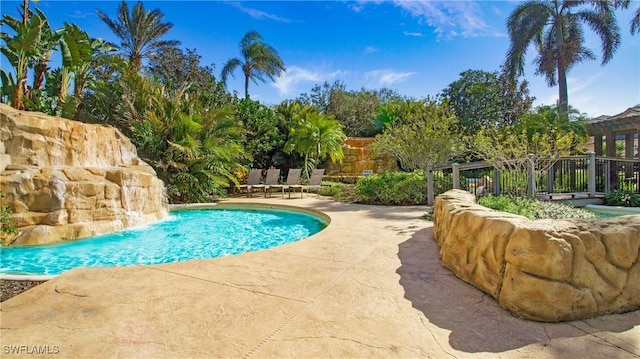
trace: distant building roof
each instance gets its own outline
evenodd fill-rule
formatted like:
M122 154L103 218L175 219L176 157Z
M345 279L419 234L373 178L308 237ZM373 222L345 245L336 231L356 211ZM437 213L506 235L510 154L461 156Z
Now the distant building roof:
M594 118L587 122L587 129L590 135L605 135L609 133L615 133L617 134L627 132L640 132L640 105L635 106L630 108L619 114L612 116L603 115Z

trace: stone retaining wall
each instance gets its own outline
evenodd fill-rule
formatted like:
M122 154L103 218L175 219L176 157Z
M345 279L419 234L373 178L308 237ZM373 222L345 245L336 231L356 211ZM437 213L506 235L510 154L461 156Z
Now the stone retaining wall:
M355 138L349 137L343 146L344 158L341 163L335 163L328 161L326 165L326 175L350 177L357 176L362 176L364 170L369 170L373 173L382 173L386 171L398 169L395 159L392 159L386 156L379 158L372 156L370 149L371 145L375 139L373 138Z
M495 211L476 204L473 194L459 190L452 190L438 196L435 201L434 214L434 238L440 247L440 255L444 266L450 269L460 278L494 297L500 305L516 315L526 319L549 322L576 320L605 314L625 312L640 309L640 215L593 220L541 220L533 221L521 216Z
M19 111L0 103L0 191L4 194L3 203L12 209L11 219L22 232L17 238L5 238L5 243L26 244L46 243L95 235L155 221L169 212L163 184L156 176L155 171L138 157L135 146L119 131L112 127L90 124L53 117L33 112Z

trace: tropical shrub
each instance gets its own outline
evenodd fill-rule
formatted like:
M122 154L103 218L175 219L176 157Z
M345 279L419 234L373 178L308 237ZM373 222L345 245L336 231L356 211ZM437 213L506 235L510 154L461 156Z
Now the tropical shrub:
M227 107L212 109L203 108L198 102L189 101L188 97L181 93L167 94L163 86L149 78L141 78L142 87L147 91L131 93L125 91L127 103L140 103L139 109L145 108L144 112L131 111L124 117L131 119L131 139L137 146L139 155L156 170L158 177L164 181L170 201L174 203L197 202L210 201L212 196L226 196L226 188L232 183L238 184L234 173L241 169L240 162L244 154L240 141L242 127L234 117L231 109Z
M357 202L371 204L398 205L419 205L427 203L427 181L425 173L422 171L406 172L390 171L380 174L376 174L358 179L355 186L353 196L353 200ZM452 175L439 172L434 172L434 195L436 196L453 188ZM462 188L466 190L469 188L465 185ZM462 179L461 182L464 184L467 182Z
M522 215L532 220L541 219L563 219L580 218L584 219L591 218L596 218L596 215L586 210L557 203L540 201L533 199L522 198L509 196L495 196L489 195L478 200L478 204L499 211Z
M408 173L404 172L388 172L369 176L361 178L356 184L355 191L356 200L361 203L395 205L409 205L422 204L426 203L427 192L427 188L424 176L417 172Z
M311 171L328 158L335 162L341 162L344 156L342 146L347 138L342 129L342 125L331 116L319 113L308 105L298 106L294 105L290 106L295 113L290 116L292 119L289 136L287 141L284 145L284 152L288 154L296 153L304 158L304 162L303 169L304 177L309 178Z
M5 238L13 236L18 234L19 232L13 223L10 217L12 210L6 205L5 205L3 201L0 201L0 241L4 242ZM5 196L0 192L0 199Z
M626 190L620 190L614 191L610 193L605 196L605 204L611 206L637 207L640 207L640 194L628 189Z
M323 181L323 186L317 191L320 195L333 197L334 200L341 202L350 202L355 200L354 189L355 185L351 184L347 184L339 182Z
M268 168L271 166L280 166L283 164L276 160L283 156L275 156L282 151L287 135L280 130L278 117L275 111L257 101L246 98L238 101L235 116L243 125L242 139L241 143L246 152L248 157L252 160L251 167L256 168Z

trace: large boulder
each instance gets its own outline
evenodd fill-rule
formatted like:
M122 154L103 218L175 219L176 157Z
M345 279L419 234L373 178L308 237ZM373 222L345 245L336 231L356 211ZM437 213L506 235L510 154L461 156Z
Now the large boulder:
M640 309L640 215L594 220L545 220L531 221L524 217L492 210L476 204L473 194L459 190L451 190L437 197L434 210L434 238L440 247L440 254L444 266L452 270L458 277L491 295L505 308L522 318L550 322L581 319L604 314L619 313Z
M151 222L161 218L169 212L163 182L156 177L155 171L138 157L135 146L119 131L112 127L78 122L31 112L19 111L0 103L0 190L5 196L1 199L13 212L11 219L21 232L19 236L11 238L4 244L40 244L95 235Z

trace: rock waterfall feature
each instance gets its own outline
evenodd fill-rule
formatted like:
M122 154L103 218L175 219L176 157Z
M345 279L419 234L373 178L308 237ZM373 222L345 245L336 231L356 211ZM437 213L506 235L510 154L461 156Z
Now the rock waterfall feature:
M640 215L634 215L594 220L539 220L533 221L521 216L492 210L476 204L473 194L459 190L451 190L436 198L434 210L434 238L440 247L440 255L444 266L452 270L457 277L471 284L495 298L501 306L526 319L548 322L575 320L606 314L619 313L640 309Z
M19 111L0 103L0 190L5 196L1 199L5 205L13 210L11 219L21 232L17 237L6 238L5 244L41 244L96 235L156 221L169 213L163 182L157 178L155 171L138 157L135 146L119 131L113 127L77 122L33 112Z

